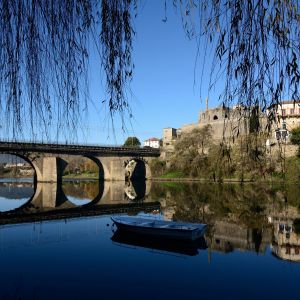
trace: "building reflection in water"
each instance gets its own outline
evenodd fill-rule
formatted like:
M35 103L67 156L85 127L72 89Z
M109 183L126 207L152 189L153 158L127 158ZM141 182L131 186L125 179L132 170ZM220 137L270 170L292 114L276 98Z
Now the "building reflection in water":
M286 260L300 262L300 233L297 224L299 224L300 216L299 210L297 207L287 206L281 211L274 211L268 218L269 223L273 225L273 230L274 236L271 247L272 249L272 253L277 257Z

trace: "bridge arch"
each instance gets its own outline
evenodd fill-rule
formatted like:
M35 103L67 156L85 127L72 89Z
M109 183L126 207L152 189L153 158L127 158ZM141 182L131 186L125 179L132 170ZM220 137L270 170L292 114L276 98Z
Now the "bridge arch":
M35 186L36 186L38 179L42 177L42 174L38 160L29 156L19 153L12 152L6 151L8 152L1 152L1 154L7 154L15 156L20 158L27 162L30 165L34 172L33 177L33 181Z
M149 165L147 161L141 158L131 158L126 161L125 162L125 180L145 180L151 178L151 170Z
M79 165L83 163L86 163L88 160L94 163L97 167L97 169L98 177L99 180L105 180L106 178L110 178L110 174L109 170L105 164L106 163L102 162L101 158L91 155L85 154L81 154L83 155L61 155L67 163L67 167L63 169L66 171L71 171L71 174L75 172L74 166L76 166L76 170L78 166ZM78 169L78 171L83 171L83 169Z
M105 163L101 160L101 158L89 155L87 155L83 156L91 160L98 166L99 172L99 180L104 180L108 178L110 178L110 172L108 168Z

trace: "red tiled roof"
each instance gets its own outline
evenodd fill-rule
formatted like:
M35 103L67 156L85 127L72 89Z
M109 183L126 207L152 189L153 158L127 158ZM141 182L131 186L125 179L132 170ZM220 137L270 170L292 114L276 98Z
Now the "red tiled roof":
M151 138L150 138L146 140L145 141L145 142L150 141L159 141L159 139L154 137L153 137Z

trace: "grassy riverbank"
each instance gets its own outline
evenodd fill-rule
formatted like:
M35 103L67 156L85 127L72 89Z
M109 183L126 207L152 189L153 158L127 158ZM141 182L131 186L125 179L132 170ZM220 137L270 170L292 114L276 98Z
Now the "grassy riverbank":
M283 181L292 182L300 182L300 157L290 157L285 160L282 166L282 171L277 171L267 172L267 169L253 170L251 172L247 172L241 173L237 171L232 174L232 176L221 176L218 174L214 175L213 173L207 174L204 173L203 177L201 176L192 176L183 172L182 170L173 170L169 171L167 170L162 174L157 176L154 171L153 181L194 181L217 182L279 182Z

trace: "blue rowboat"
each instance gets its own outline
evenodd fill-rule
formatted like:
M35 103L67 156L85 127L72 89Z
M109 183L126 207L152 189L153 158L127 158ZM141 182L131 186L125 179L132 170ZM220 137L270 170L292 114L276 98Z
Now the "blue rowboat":
M205 232L207 225L203 224L198 224L182 222L167 221L145 218L125 216L120 216L116 217L110 217L119 230L139 234L152 236L166 238L182 240L195 240L203 236Z

